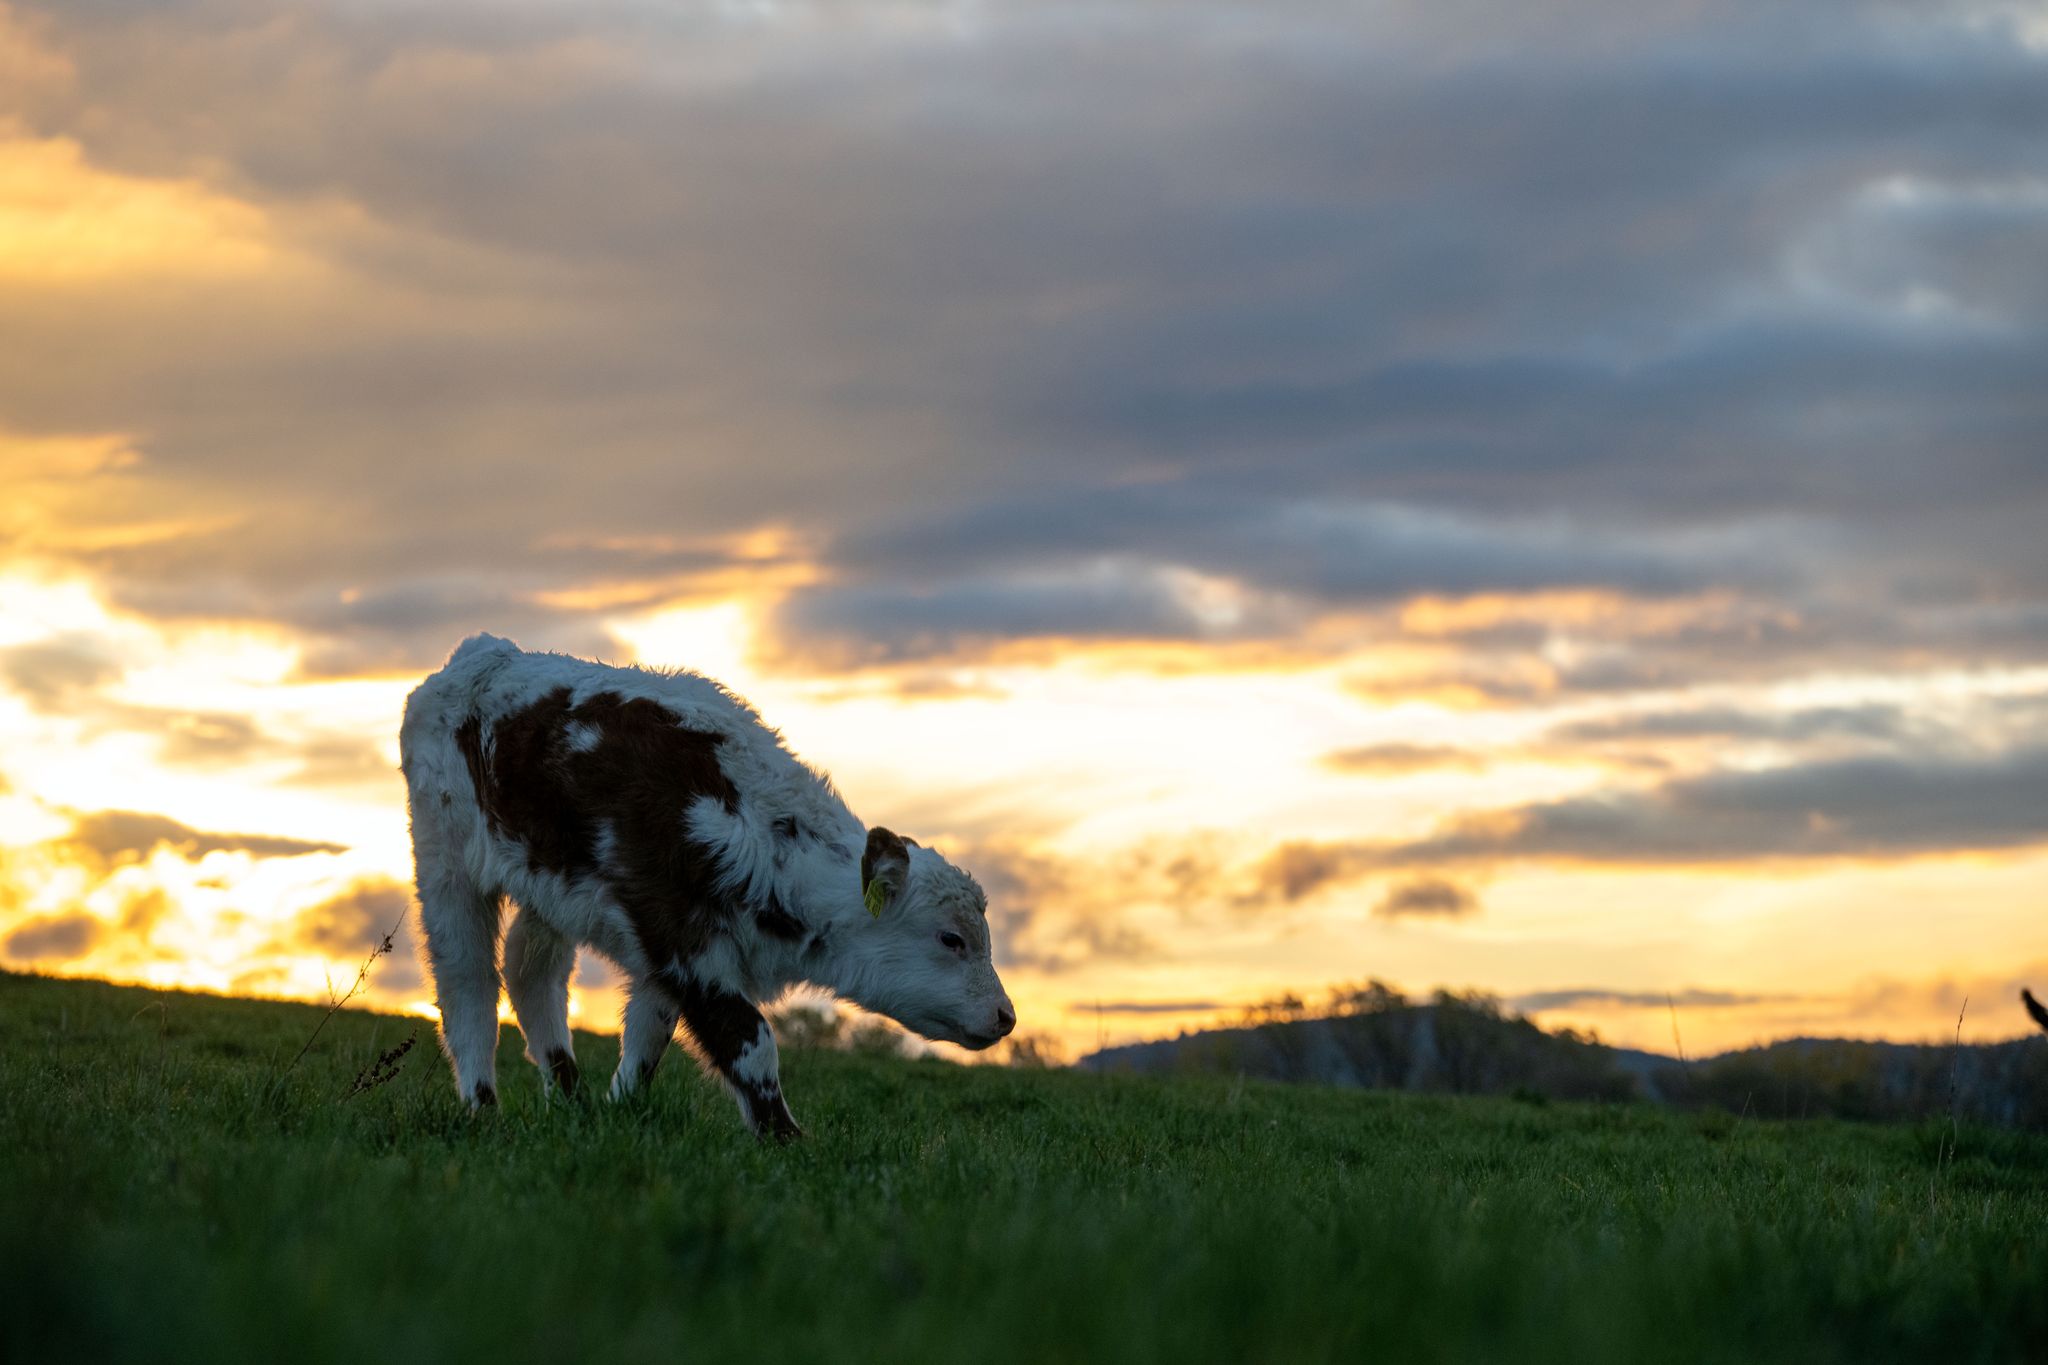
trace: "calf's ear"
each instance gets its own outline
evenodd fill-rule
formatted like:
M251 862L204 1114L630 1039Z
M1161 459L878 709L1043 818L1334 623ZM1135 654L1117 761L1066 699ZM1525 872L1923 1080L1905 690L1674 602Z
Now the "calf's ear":
M908 866L908 849L904 839L886 828L876 827L869 830L861 864L861 873L864 901L870 913L877 916L900 895L907 880Z

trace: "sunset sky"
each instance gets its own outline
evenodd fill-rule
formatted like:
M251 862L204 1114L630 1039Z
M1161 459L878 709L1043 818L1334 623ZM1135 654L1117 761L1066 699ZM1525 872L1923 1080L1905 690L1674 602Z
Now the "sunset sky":
M1453 986L1625 1043L1703 1051L1800 1033L1946 1037L1967 994L1971 1039L2020 1033L2016 991L2048 966L2048 2L1191 4L131 3L0 4L0 966L313 998L344 984L411 895L396 729L405 692L465 635L707 672L746 695L865 818L939 845L983 881L1023 1032L1056 1034L1068 1051L1227 1020L1260 997L1377 977L1415 993ZM376 1004L419 1009L431 995L407 944L371 980ZM578 1024L615 1027L610 973L578 973Z

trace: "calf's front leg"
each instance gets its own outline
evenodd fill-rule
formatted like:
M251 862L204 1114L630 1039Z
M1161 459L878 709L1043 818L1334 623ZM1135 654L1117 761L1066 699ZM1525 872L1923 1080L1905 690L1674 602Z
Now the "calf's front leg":
M692 979L684 980L674 988L683 1021L711 1064L731 1089L750 1128L759 1136L788 1141L803 1135L781 1093L778 1050L770 1025L750 999L725 987Z

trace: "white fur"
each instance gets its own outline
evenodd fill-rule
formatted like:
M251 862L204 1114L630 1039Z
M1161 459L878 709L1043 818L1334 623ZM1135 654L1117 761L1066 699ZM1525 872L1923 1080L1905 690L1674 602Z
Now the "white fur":
M1015 1019L991 961L984 902L974 881L929 848L912 847L904 884L877 919L863 905L859 863L868 832L824 777L798 760L745 703L701 675L609 666L553 654L524 652L508 641L482 634L468 640L408 697L401 734L423 924L442 1017L443 1038L462 1095L473 1104L494 1090L499 905L508 896L520 909L506 944L505 979L531 1057L542 1064L550 1047L567 1045L566 982L576 944L591 947L623 968L631 982L615 1096L638 1086L673 1034L676 1015L656 984L659 973L694 979L759 1003L801 982L832 990L929 1037L986 1047ZM689 729L721 735L716 759L739 798L735 810L707 797L676 813L677 828L711 850L722 890L739 906L781 905L806 926L805 938L794 942L760 931L751 912L733 915L734 932L688 963L652 962L602 875L570 878L530 869L524 848L490 829L455 734L472 717L488 737L492 724L559 688L569 688L573 705L599 692L648 699L670 710ZM771 1080L777 1066L772 1034L747 1046L738 1066L749 1080ZM568 728L569 746L586 751L602 740L594 727L578 723ZM813 837L790 842L774 832L782 818L792 818ZM950 930L967 942L959 953L940 946L939 935ZM616 840L601 828L596 839L600 867Z

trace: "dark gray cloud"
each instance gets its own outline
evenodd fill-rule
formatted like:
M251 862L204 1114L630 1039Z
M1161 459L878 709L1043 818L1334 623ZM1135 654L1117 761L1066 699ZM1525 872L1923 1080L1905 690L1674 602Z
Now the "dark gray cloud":
M1461 918L1477 913L1480 908L1478 897L1471 889L1448 879L1437 877L1420 877L1393 885L1374 907L1373 914L1381 918L1396 919L1410 917L1437 918Z
M66 634L39 642L0 649L0 680L38 709L46 711L62 710L119 676L122 670L118 658L107 643L90 635Z
M1488 864L1518 860L1677 865L1780 860L1897 859L1952 852L2009 850L2048 843L2048 749L2034 747L1990 757L1881 755L1676 778L1646 789L1619 789L1460 817L1438 834L1405 843L1301 843L1277 848L1257 870L1260 890L1284 900L1296 900L1328 885L1381 869Z
M1483 769L1491 760L1486 753L1452 746L1387 743L1333 751L1322 758L1324 765L1341 772L1375 775L1399 775L1421 771L1444 769L1475 771Z
M280 758L296 758L301 766L285 781L322 786L395 783L396 767L377 746L354 736L319 735L294 743L275 736L245 715L137 705L108 696L107 685L122 676L123 668L112 645L99 637L72 633L0 651L0 682L38 711L78 719L87 738L110 733L151 736L157 743L157 756L166 763L199 768L221 768ZM360 657L374 642L357 636L346 647ZM324 649L313 656L316 668L325 654Z
M9 933L0 948L9 957L19 961L64 960L79 957L91 949L104 935L105 926L90 915L74 912L31 920Z
M1851 604L1838 599L1797 605L1754 599L1693 603L1699 609L1677 626L1652 614L1623 610L1605 617L1543 622L1540 602L1517 620L1462 629L1447 625L1431 629L1425 641L1435 652L1435 661L1396 678L1360 678L1354 684L1365 696L1392 698L1449 688L1499 706L1619 700L1635 692L1674 692L1711 685L1760 683L1792 677L1858 672L1913 672L1938 663L1973 668L2030 664L2048 652L2048 617L2032 609L1904 597L1881 609L1876 603Z
M579 987L587 989L615 989L627 985L626 973L596 952L585 950L579 952L573 982Z
M1421 862L1526 857L1673 863L1768 859L1907 857L1935 852L2013 848L2048 841L2048 751L2036 748L1985 761L1876 757L1749 772L1727 772L1673 781L1646 793L1611 793L1528 806L1513 811L1514 828L1492 832L1483 824L1404 846L1397 856Z
M292 924L292 937L283 947L309 949L333 958L362 959L381 946L389 934L392 946L388 955L379 956L373 969L375 985L388 990L414 989L424 983L411 931L412 888L386 880L366 880L352 885L346 892L303 911Z
M1693 988L1685 988L1670 992L1644 992L1582 987L1536 992L1514 997L1510 1003L1514 1009L1526 1013L1575 1008L1671 1008L1704 1009L1731 1008L1765 1004L1795 1003L1805 998L1800 996Z
M261 727L244 716L226 713L173 712L149 712L150 728L157 730L161 738L159 753L166 762L204 767L241 762L269 746Z
M17 923L0 942L0 954L20 961L73 960L118 939L122 951L149 953L160 960L172 955L150 947L156 926L175 911L171 899L159 888L125 895L117 918L108 922L78 910L39 917ZM0 886L0 913L12 908L19 901L16 888Z
M1917 724L1898 705L1876 704L1818 707L1781 711L1744 710L1719 707L1615 714L1574 722L1551 731L1552 738L1571 742L1652 741L1672 739L1806 741L1838 737L1865 741L1902 742L1924 732L1925 724Z
M1699 740L1769 743L1792 747L1832 746L1916 754L1947 752L1961 757L2035 743L2048 716L2048 693L2018 691L1979 694L1925 702L1914 708L1886 700L1843 705L1789 706L1775 709L1710 706L1611 712L1559 725L1548 732L1548 740L1571 745Z
M877 658L922 657L1022 637L1230 639L1284 635L1325 607L1386 606L1413 595L1602 588L1652 597L1754 580L1768 555L1750 546L1633 543L1627 534L1590 536L1561 517L1532 522L1458 517L1396 504L1283 502L1248 490L1104 489L1081 486L1052 497L1012 497L924 523L894 522L832 544L827 554L848 576L839 582L800 589L785 602L772 626L780 638ZM1226 600L1203 590L1214 582L1231 586Z
M1255 906L1271 902L1293 903L1315 894L1327 886L1355 878L1375 865L1372 849L1362 845L1297 841L1281 844L1264 857L1253 871L1251 887L1244 897L1247 904Z
M1134 1016L1215 1012L1232 1007L1216 1002L1203 1000L1188 1001L1095 1001L1070 1003L1067 1008L1068 1013Z
M972 869L987 894L991 937L996 965L1057 973L1085 962L1159 956L1160 945L1119 917L1123 909L1111 869L1084 867L1047 855L993 843L960 850L958 863Z
M1283 500L1272 495L1270 481L1246 474L1211 486L1068 487L1049 495L1016 495L927 521L899 520L844 538L833 546L833 560L853 570L906 574L955 573L975 567L1024 568L1117 556L1225 575L1254 587L1291 591L1325 601L1386 601L1425 591L1453 594L1490 590L1607 586L1652 595L1753 576L1754 566L1662 538L1631 544L1625 535L1590 536L1563 516L1475 519L1388 501Z
M509 579L528 578L530 590L424 578L361 589L367 570L345 581L309 585L297 592L185 579L170 562L140 552L111 567L123 572L112 593L118 605L161 619L268 619L295 627L312 641L303 669L316 677L406 670L442 661L463 638L487 628L534 648L613 658L625 652L585 611L545 605L533 596L548 584L529 567L506 566ZM565 570L560 585L604 576L601 569Z
M296 749L302 766L284 781L312 786L375 786L396 791L402 781L397 767L377 744L354 737L335 736L310 740Z
M169 846L186 859L196 859L217 851L240 851L262 858L345 852L346 846L329 842L257 834L223 833L197 830L161 814L112 810L77 815L66 843L109 861L146 856L159 846Z
M313 636L315 671L421 668L478 625L592 653L609 646L592 616L547 594L602 583L653 601L735 566L722 536L774 524L822 554L827 572L772 623L785 655L847 664L952 654L1015 638L1287 635L1320 616L1431 594L1600 588L1651 600L1718 590L1773 610L1765 633L1631 640L1554 670L1544 696L1855 666L1997 663L2048 657L2047 471L2037 446L2048 412L2048 57L1983 5L1719 1L1672 11L1586 0L1478 19L1455 7L1081 5L964 12L885 4L780 10L773 19L632 5L269 10L248 0L199 5L34 7L34 37L75 69L0 95L0 114L34 135L73 137L109 173L194 179L257 205L288 248L273 274L143 289L0 284L0 419L24 432L135 432L145 462L93 481L93 515L228 514L203 538L86 537L69 551L143 611L283 621ZM1472 639L1458 646L1507 699L1523 653ZM1187 589L1189 573L1230 587L1230 609Z
M773 625L782 649L814 662L848 664L887 663L944 656L1021 638L1042 637L1133 640L1228 638L1242 632L1236 623L1205 623L1195 608L1154 572L1108 572L1051 579L943 581L922 587L891 585L804 590L781 605Z

